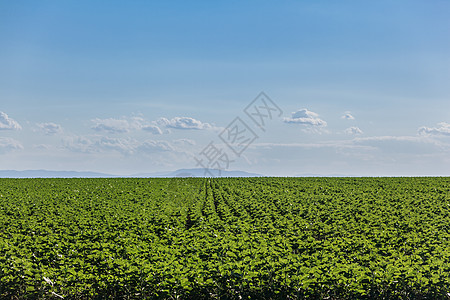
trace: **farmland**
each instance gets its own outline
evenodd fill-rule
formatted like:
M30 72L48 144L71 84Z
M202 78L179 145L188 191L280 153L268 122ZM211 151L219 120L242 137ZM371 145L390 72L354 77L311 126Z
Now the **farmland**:
M450 288L450 178L209 178L85 179L0 179L0 298L32 299L49 298L84 299L88 298L163 299L211 299L272 298L279 299L328 298L413 299L418 298L447 299Z

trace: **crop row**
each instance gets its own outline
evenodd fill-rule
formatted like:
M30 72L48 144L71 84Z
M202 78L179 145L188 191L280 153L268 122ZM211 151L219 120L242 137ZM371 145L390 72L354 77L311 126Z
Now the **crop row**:
M187 299L216 298L239 299L243 297L276 298L380 298L447 298L450 291L450 180L446 178L180 178L164 179L0 179L0 297L27 299L61 297L72 299L93 298L124 298Z

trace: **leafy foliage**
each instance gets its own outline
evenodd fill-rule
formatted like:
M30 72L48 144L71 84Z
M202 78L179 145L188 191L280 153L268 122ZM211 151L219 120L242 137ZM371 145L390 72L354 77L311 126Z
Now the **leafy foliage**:
M291 299L304 298L413 299L418 298L447 299L450 291L450 180L445 178L188 178L152 179L0 179L0 298L28 299L45 298L96 299L115 298L138 299L239 299L246 298Z

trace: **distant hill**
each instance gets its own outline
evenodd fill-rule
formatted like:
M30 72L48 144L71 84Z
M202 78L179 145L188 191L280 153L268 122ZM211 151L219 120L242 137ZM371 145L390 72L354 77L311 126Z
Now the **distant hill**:
M93 172L88 172L66 171L60 171L38 170L26 170L22 171L10 170L0 170L0 178L95 178L116 177L120 176L108 174Z
M206 171L202 168L196 168L192 169L180 169L175 171L152 173L146 173L136 174L132 177L261 177L265 175L255 173L251 173L243 171L235 170L230 171L226 170L220 171L216 169L210 169Z
M324 174L306 173L302 173L304 174L299 174L292 176L295 177L359 177L356 175L338 174Z
M174 171L147 173L142 173L126 176L116 175L104 173L92 172L64 171L36 170L25 170L21 171L13 170L0 170L0 178L106 178L129 177L260 177L264 175L235 170L231 171L225 170L220 172L212 169L205 173L205 169L201 168L195 168L193 169L181 169Z

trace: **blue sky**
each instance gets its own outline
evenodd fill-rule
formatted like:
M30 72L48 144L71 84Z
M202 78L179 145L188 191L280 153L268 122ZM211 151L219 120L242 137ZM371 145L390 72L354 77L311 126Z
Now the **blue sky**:
M450 1L131 1L1 1L0 7L0 169L35 169L97 171L124 175L195 167L210 143L229 158L227 169L238 169L270 175L290 176L304 173L362 175L450 175ZM237 157L219 136L237 116L258 135ZM267 119L263 132L243 111L263 90L283 112Z

